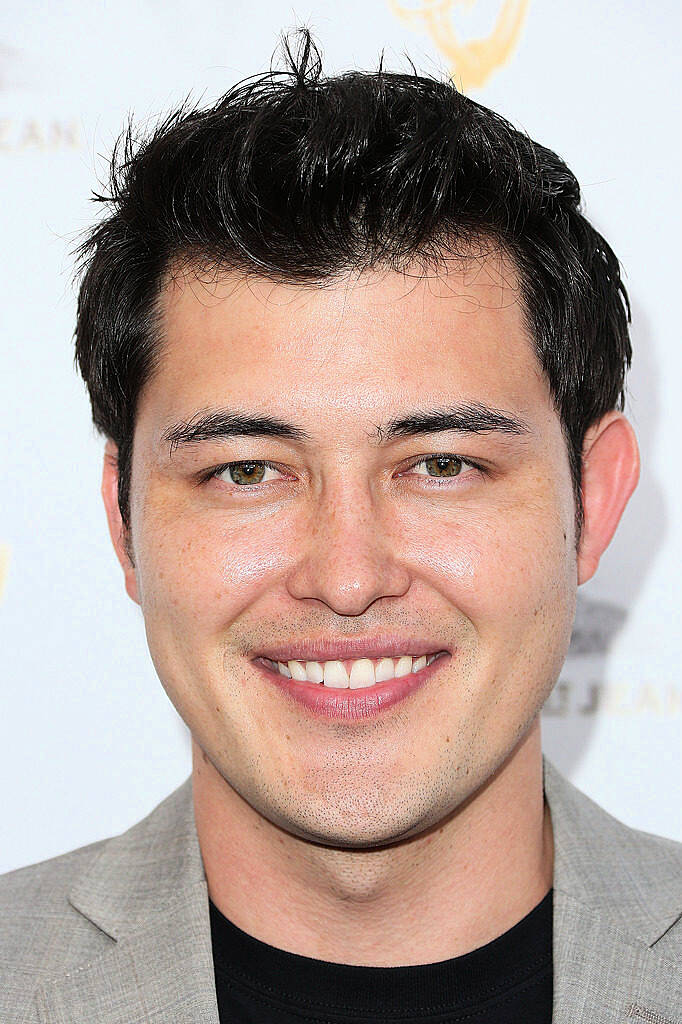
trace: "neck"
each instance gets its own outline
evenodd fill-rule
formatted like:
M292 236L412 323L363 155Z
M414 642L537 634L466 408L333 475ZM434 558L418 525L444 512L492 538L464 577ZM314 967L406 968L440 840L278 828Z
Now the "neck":
M431 963L462 955L502 935L535 907L552 886L553 846L550 813L543 801L539 719L490 780L441 823L410 839L377 849L337 849L314 843L277 827L242 799L193 742L193 787L196 825L211 900L238 927L265 943L305 956L339 963L372 966L393 966Z

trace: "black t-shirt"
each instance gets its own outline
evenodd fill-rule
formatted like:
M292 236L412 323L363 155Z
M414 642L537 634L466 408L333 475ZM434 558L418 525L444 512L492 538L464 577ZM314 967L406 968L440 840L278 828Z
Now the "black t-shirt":
M378 967L347 965L317 960L272 947L240 930L210 902L210 917L220 1024L406 1024L551 1024L552 998L552 916L553 890L523 919L497 939L467 954L437 963L399 967Z

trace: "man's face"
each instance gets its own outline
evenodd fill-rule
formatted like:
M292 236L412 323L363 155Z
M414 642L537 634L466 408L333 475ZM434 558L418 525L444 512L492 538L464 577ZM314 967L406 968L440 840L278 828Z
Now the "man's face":
M558 676L568 645L575 607L576 577L573 492L565 443L551 396L522 321L516 278L508 264L493 256L427 280L386 272L369 272L326 287L285 285L228 277L208 287L189 275L168 285L163 302L161 365L140 397L132 469L131 533L135 564L128 591L142 606L151 655L165 689L199 745L226 781L260 814L296 835L329 845L368 846L417 833L444 818L485 782L521 742ZM442 655L428 668L422 686L365 716L322 712L293 699L260 656L304 650L302 642L389 637L406 657L418 641ZM299 437L251 436L213 437L171 447L164 436L180 423L216 409L286 421L298 427ZM488 407L524 425L520 430L390 430L397 420L471 405ZM207 471L235 461L250 463L207 479ZM332 690L335 703L363 691Z

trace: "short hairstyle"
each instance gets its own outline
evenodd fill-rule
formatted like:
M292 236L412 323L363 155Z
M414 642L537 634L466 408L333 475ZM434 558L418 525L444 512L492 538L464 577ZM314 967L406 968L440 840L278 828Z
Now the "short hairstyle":
M118 445L118 501L124 525L128 529L133 437L138 396L156 368L163 344L159 328L158 301L172 267L182 265L255 274L277 281L321 286L352 269L434 267L450 259L466 259L492 245L509 256L518 274L524 319L550 389L566 440L575 498L577 543L582 529L581 456L586 429L607 411L625 406L624 378L631 361L629 301L614 252L581 212L579 183L562 159L518 130L498 114L460 93L451 81L383 70L323 76L320 53L305 28L283 39L284 67L243 80L207 109L183 105L140 139L130 123L114 147L108 193L93 196L107 211L79 249L81 279L75 336L77 363L89 390L94 426Z

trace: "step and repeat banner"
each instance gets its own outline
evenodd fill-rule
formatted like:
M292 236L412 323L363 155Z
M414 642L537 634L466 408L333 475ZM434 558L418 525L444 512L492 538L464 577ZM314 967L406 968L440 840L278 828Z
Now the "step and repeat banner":
M103 442L93 430L84 386L74 370L72 340L76 299L73 251L98 211L89 196L103 187L112 145L130 112L143 127L187 97L208 102L248 75L268 69L281 31L305 23L322 48L327 73L377 67L382 53L385 66L451 76L463 90L563 156L581 181L587 213L621 258L632 303L634 356L627 410L638 434L642 457L642 480L594 580L581 589L571 652L542 716L544 750L575 783L613 814L634 827L682 839L680 800L681 651L679 617L682 521L680 285L679 122L679 18L677 2L614 4L606 0L319 0L295 7L280 0L259 0L253 5L207 0L191 12L181 0L68 0L59 4L6 0L0 13L0 220L2 235L0 505L0 639L3 711L0 720L3 823L0 872L34 862L123 830L144 815L191 771L189 736L158 681L147 650L141 612L126 596L99 497Z

